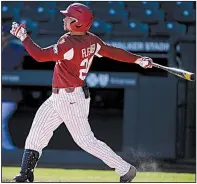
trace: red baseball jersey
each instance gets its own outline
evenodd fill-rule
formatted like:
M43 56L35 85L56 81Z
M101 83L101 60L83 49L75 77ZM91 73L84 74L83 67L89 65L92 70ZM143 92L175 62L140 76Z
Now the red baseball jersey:
M23 41L24 46L28 52L33 58L39 62L53 61L57 62L54 68L52 87L57 88L77 87L83 85L86 76L89 70L93 60L93 57L96 55L100 57L105 56L119 61L132 63L142 56L133 54L122 49L111 46L105 43L99 38L95 35L89 32L84 35L72 35L69 33L65 34L58 40L57 44L52 45L46 48L41 48L36 44L32 40L29 36Z

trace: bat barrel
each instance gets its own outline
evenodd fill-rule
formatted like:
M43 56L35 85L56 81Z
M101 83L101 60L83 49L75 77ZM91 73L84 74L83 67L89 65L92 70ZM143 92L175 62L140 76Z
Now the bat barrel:
M196 78L195 74L181 69L171 67L167 67L162 65L156 64L158 63L153 63L153 66L167 71L168 72L180 77L190 81L195 81L196 79Z

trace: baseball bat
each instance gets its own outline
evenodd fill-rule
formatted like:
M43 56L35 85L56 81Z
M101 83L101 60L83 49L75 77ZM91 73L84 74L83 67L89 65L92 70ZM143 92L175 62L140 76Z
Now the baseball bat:
M162 69L177 76L185 79L191 81L195 81L195 77L196 78L194 73L189 72L184 70L172 67L168 67L155 63L153 63L153 66L158 68L161 69Z

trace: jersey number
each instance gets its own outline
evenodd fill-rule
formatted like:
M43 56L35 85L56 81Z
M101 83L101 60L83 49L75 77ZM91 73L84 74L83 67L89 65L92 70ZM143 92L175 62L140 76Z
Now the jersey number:
M84 69L80 69L79 74L80 72L79 78L82 80L84 80L86 76L86 75L88 72L92 62L93 58L93 55L88 61L88 58L84 59L81 63L80 66L85 66L85 68Z

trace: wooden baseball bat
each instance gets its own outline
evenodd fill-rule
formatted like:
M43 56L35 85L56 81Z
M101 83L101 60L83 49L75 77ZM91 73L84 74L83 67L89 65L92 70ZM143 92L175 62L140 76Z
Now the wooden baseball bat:
M153 63L153 66L164 70L173 74L177 76L185 79L191 81L195 81L195 77L196 78L194 73L189 72L184 70L172 67L168 67L155 63Z

